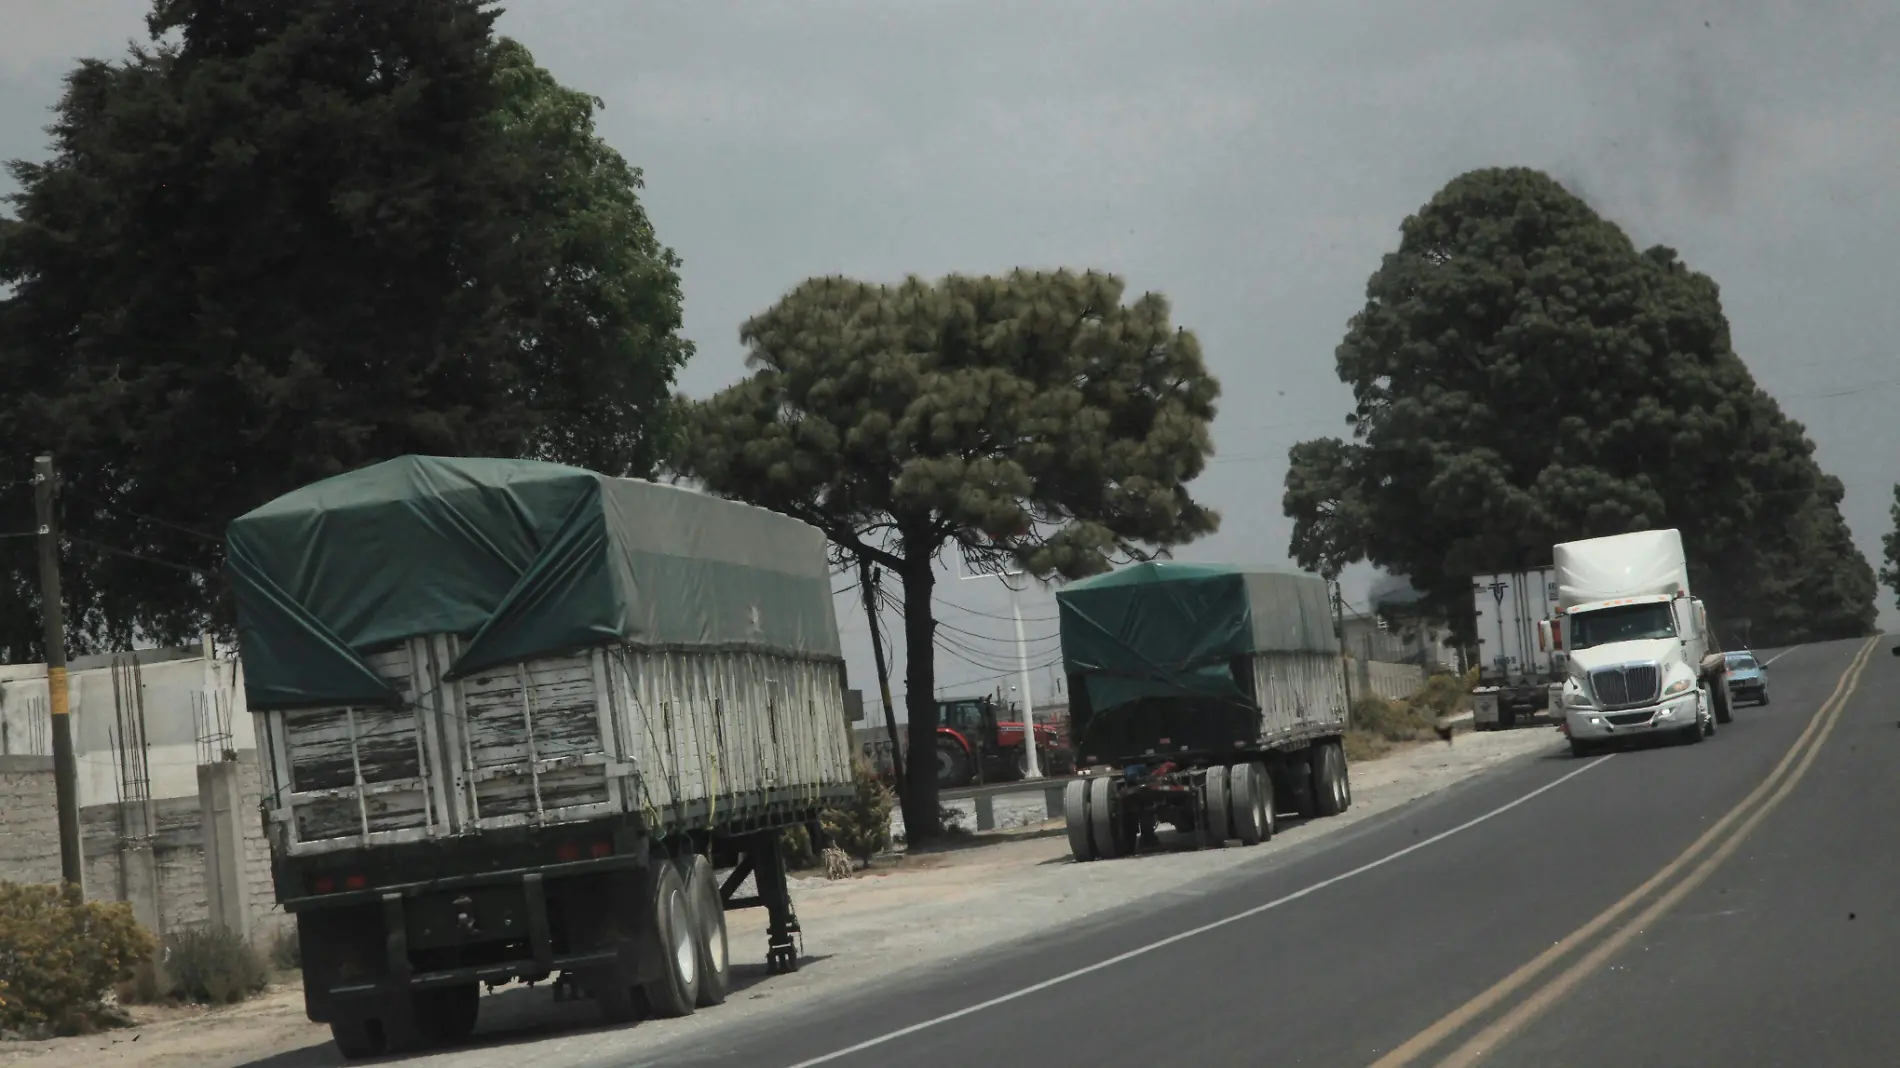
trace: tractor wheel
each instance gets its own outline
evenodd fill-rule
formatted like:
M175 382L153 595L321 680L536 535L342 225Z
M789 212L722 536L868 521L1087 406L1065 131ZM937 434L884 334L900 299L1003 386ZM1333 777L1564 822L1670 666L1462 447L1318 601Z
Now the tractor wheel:
M937 784L940 789L953 789L968 785L972 780L974 773L973 763L969 753L956 738L940 737L937 744Z

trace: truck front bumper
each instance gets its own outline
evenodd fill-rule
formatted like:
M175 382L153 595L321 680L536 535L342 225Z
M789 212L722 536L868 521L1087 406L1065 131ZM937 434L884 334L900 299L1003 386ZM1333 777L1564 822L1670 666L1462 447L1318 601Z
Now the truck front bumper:
M1677 732L1698 724L1701 712L1699 691L1691 692L1642 708L1604 711L1594 709L1566 708L1564 718L1567 734L1573 739L1598 742Z

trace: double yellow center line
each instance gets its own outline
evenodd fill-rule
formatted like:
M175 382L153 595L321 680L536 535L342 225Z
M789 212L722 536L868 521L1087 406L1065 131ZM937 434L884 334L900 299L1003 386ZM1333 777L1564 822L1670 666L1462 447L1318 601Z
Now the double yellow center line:
M1625 897L1509 975L1374 1062L1371 1068L1397 1068L1414 1063L1442 1046L1508 998L1513 998L1512 1007L1436 1062L1437 1068L1467 1068L1497 1049L1702 884L1803 778L1854 692L1878 639L1873 637L1855 654L1832 692L1776 767L1755 789L1677 857ZM1573 952L1623 920L1624 916L1664 885L1667 890L1562 971L1520 997L1513 997Z

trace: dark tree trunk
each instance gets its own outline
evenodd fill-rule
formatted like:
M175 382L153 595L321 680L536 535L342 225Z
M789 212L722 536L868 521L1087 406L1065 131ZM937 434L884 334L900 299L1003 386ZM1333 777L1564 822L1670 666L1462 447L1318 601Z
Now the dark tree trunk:
M911 846L940 838L943 829L939 816L936 745L938 714L934 693L934 621L931 600L936 575L929 552L912 553L901 573L903 588L906 699L908 726L908 751L905 767L907 780L901 798L907 841Z

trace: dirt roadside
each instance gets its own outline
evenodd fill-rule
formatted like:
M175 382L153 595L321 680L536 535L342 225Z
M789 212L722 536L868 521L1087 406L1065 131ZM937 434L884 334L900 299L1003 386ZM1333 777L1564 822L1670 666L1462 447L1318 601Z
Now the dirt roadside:
M683 1019L650 1022L628 1028L601 1028L590 1002L555 1004L547 987L502 989L485 996L477 1044L414 1060L457 1068L515 1068L530 1060L542 1068L608 1063L744 1021L797 1010L927 963L948 963L1052 927L1158 894L1185 891L1211 873L1269 862L1279 853L1432 793L1508 760L1558 750L1561 741L1550 728L1459 735L1450 747L1436 742L1399 750L1353 768L1354 806L1342 817L1291 826L1265 846L1159 854L1105 864L1073 865L1059 822L982 839L982 845L887 861L851 880L797 879L793 892L805 933L805 963L796 976L767 976L763 965L764 917L758 909L733 914L729 922L736 990L727 1005ZM0 1042L0 1068L69 1068L75 1064L136 1068L318 1068L342 1064L325 1028L303 1019L301 987L291 982L240 1006L215 1010L137 1008L138 1026L93 1036L32 1042Z

